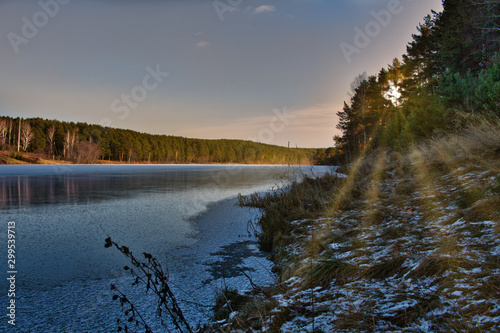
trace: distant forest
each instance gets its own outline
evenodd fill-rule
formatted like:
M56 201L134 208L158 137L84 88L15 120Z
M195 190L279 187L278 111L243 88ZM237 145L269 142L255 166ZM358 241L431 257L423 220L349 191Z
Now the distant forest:
M500 2L496 0L443 0L443 12L434 12L426 17L418 27L418 33L414 34L402 59L396 59L386 68L381 69L377 75L360 74L351 85L351 100L345 103L342 111L337 113L340 119L337 128L342 131L342 135L335 138L336 146L348 162L368 151L382 147L388 147L398 150L430 137L463 129L474 119L481 117L500 117L500 30Z
M333 155L336 149L321 149L289 148L240 140L215 140L193 139L174 136L145 134L130 130L112 128L82 123L65 122L38 118L24 119L5 117L0 117L0 148L4 150L12 150L14 157L19 145L20 151L44 154L51 159L72 161L76 163L92 163L99 159L132 163L257 163L280 164L306 164L325 163L329 155Z

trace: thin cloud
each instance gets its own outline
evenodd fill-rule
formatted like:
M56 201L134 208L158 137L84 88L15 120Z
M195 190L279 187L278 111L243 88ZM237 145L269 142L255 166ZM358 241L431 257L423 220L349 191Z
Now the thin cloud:
M209 43L205 41L200 41L202 42L198 42L196 45L197 47L202 48L206 47L210 45Z
M267 5L263 5L258 7L252 12L255 14L266 13L271 13L275 11L276 9L276 7L275 6Z
M188 137L199 137L215 139L220 139L222 132L225 139L238 139L259 141L259 134L263 130L268 130L275 126L279 128L283 127L282 131L273 132L272 140L261 140L264 143L286 146L289 140L293 146L316 148L322 147L324 148L333 146L332 136L342 134L335 127L338 122L338 118L335 113L342 108L334 104L320 104L297 110L287 110L283 108L279 110L280 113L288 115L289 123L271 122L275 115L271 110L265 115L254 116L245 118L241 118L223 123L212 121L204 121L202 126L198 126L194 127L191 122L184 127L179 126L170 134Z

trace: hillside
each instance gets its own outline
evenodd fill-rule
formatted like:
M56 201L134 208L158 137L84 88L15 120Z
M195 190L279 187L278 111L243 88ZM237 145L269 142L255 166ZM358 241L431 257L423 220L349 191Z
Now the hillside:
M124 129L119 129L93 124L66 122L36 118L23 119L0 116L0 149L5 151L0 158L1 164L14 164L20 161L31 163L60 163L66 161L83 164L119 162L120 163L243 163L266 164L312 164L326 160L335 150L299 148L291 148L243 140L213 140L188 138L166 135L156 135ZM16 156L18 143L20 143L20 155Z
M434 332L438 331L483 332L497 332L500 327L500 153L500 122L480 120L461 134L450 135L420 144L403 153L386 150L378 150L361 157L346 170L347 178L327 177L294 185L290 190L263 197L253 196L240 199L241 204L261 207L265 210L260 222L263 231L261 240L273 246L280 280L275 286L258 288L242 296L230 290L217 313L227 315L213 331L236 332L256 331L285 332Z

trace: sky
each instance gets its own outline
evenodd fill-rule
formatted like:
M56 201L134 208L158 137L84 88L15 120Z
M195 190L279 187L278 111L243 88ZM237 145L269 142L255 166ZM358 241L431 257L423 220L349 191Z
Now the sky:
M348 98L350 83L360 73L376 74L396 57L401 57L417 26L431 10L442 11L441 0L177 0L42 0L38 1L0 0L0 115L43 118L97 124L149 133L212 139L247 139L277 145L316 148L333 146L332 136L338 134L336 113Z

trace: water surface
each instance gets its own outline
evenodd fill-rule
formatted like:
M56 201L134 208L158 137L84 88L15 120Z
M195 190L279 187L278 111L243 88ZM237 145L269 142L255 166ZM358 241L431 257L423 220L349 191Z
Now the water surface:
M5 235L8 221L16 221L17 311L16 332L80 332L115 331L115 320L121 314L119 304L111 301L110 283L116 284L142 306L149 320L154 323L154 300L140 289L130 286L131 279L121 267L128 263L116 249L104 249L104 239L109 236L119 243L128 246L135 254L152 253L168 268L172 286L186 315L193 326L208 319L215 292L226 285L242 288L251 288L241 271L251 275L255 282L264 284L272 281L271 264L259 250L255 237L248 233L247 222L255 218L258 212L234 206L237 195L269 190L283 185L289 177L296 177L296 169L272 166L178 165L54 166L0 166L0 206ZM325 172L324 168L309 168L305 172ZM7 267L6 256L2 256L1 265ZM6 237L2 237L1 246L6 249ZM2 279L1 289L6 290L6 279ZM9 328L4 320L0 327Z

